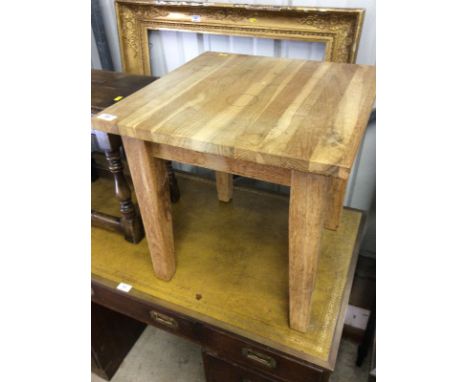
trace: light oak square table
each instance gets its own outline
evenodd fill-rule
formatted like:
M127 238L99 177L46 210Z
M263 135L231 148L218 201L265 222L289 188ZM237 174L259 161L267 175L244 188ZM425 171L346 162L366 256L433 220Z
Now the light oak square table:
M168 175L164 160L173 160L216 170L218 199L229 202L232 194L231 173L290 186L289 227L289 305L290 327L305 332L309 324L311 299L320 251L320 241L323 228L336 229L339 224L347 180L366 127L375 100L375 67L369 66L209 52L201 55L93 117L93 128L122 136L129 166L144 224L154 270L158 278L170 280L176 269Z

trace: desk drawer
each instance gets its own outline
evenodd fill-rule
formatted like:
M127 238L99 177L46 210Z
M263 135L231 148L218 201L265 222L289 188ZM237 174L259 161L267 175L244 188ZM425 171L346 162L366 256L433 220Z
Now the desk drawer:
M97 303L148 324L152 325L200 344L212 353L231 363L247 369L264 376L259 381L267 380L278 381L309 382L324 382L328 380L329 372L305 362L296 359L285 354L244 338L190 318L163 307L93 281L92 286L93 293L92 300ZM248 380L238 382L250 382Z
M212 327L205 327L204 342L205 346L220 357L234 363L262 373L272 378L277 378L284 380L298 382L323 382L327 381L328 372L300 361L281 353L274 351L267 347L239 337L234 337L225 332L221 332Z
M199 343L202 325L184 316L167 309L151 303L142 301L132 296L101 285L96 283L92 283L92 300L97 303L146 323Z
M206 379L207 382L281 382L278 380L269 378L258 374L222 360L203 350L202 354Z

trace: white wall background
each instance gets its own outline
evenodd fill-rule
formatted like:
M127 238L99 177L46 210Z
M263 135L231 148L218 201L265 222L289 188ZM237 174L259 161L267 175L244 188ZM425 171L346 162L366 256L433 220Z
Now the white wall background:
M322 60L324 53L324 44L292 41L278 41L266 39L243 37L206 35L189 32L163 31L152 31L149 36L152 74L156 76L162 76L191 59L207 50L222 51L226 52L318 60ZM376 127L375 122L370 122L365 137L351 174L344 205L368 211L374 208L375 188L375 147ZM361 38L356 63L374 65L376 61L375 32L376 19L375 14L375 0L249 0L237 1L223 0L211 1L191 0L200 2L234 3L303 6L362 8L366 10ZM114 65L116 71L122 71L114 4L114 0L100 0L105 29L110 47L111 54ZM375 252L375 223L370 229L371 242L367 247L368 252ZM375 214L375 210L370 213Z
M153 74L157 76L162 76L197 56L205 51L215 51L275 57L284 57L302 59L308 59L322 61L325 53L325 45L322 43L312 43L296 41L275 40L260 38L212 35L190 32L164 31L153 31L149 33L150 55L152 60L151 65Z

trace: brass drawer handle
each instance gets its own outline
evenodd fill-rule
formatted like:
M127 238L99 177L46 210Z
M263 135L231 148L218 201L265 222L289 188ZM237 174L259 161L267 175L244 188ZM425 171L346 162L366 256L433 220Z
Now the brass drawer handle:
M173 318L161 313L151 310L150 313L150 317L156 322L172 329L177 329L178 327L178 322Z
M263 366L272 369L276 367L276 360L269 356L255 351L249 348L242 348L242 352L243 356L250 360L262 365Z

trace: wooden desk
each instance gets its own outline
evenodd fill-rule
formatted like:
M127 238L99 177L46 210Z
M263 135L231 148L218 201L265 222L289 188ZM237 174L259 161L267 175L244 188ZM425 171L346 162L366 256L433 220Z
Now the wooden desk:
M289 305L291 327L304 332L309 328L312 293L315 281L323 227L336 229L339 223L346 183L370 114L375 96L375 67L368 66L250 56L210 52L205 53L93 118L93 128L122 135L137 196L140 205L155 273L160 279L169 280L174 276L176 263L171 211L167 184L167 172L163 160L174 160L222 171L291 186L289 214ZM232 184L225 175L219 174L217 183L220 200L230 200Z
M315 291L313 296L311 329L305 334L288 327L288 233L288 197L252 190L235 188L236 198L229 205L216 201L216 190L214 182L177 174L182 198L173 207L175 240L178 257L178 271L169 283L154 277L146 239L136 245L115 239L117 234L92 227L92 279L93 301L144 322L199 343L204 349L208 381L242 381L241 377L253 381L326 381L334 368L353 276L363 224L362 212L348 209L344 210L340 227L335 231L324 231ZM92 184L92 205L112 214L116 208L106 195L113 185L109 180L103 178ZM129 293L121 292L115 288L122 282L133 286ZM215 377L221 368L226 379Z

